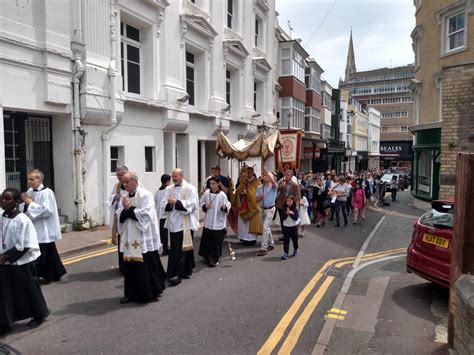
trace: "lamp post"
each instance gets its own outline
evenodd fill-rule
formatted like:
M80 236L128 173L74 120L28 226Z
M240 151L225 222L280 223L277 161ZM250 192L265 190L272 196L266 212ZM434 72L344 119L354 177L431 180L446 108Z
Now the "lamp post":
M292 112L290 111L289 111L287 116L288 118L288 129L290 129L291 121L291 120L293 116Z
M314 140L312 143L312 170L314 174L316 171L316 158L315 153L316 147L316 143Z

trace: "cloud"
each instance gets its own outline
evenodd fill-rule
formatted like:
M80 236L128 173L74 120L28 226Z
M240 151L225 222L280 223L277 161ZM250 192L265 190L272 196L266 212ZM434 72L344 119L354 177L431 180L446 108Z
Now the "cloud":
M367 70L391 66L405 65L414 62L410 34L415 25L414 7L412 0L337 0L334 6L334 0L276 0L276 8L279 13L279 25L288 32L288 20L293 28L292 38L300 37L305 48L312 57L326 70L324 75L330 84L337 88L339 77L344 77L350 30L353 30L356 65L358 70Z

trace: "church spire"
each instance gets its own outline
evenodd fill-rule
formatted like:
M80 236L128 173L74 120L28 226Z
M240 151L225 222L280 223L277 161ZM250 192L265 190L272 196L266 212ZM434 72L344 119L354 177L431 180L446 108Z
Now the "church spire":
M352 28L351 27L350 38L349 47L347 57L345 73L345 79L346 83L350 78L350 75L356 72L355 58L353 44L352 32Z

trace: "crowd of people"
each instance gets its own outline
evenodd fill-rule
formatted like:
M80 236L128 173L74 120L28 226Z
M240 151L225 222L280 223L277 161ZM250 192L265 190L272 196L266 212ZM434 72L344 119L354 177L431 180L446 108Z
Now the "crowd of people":
M299 254L299 238L304 237L305 226L313 224L322 229L328 221L334 221L334 227L348 226L348 215L353 215L353 224L361 223L365 218L365 207L376 200L377 187L382 171L376 170L359 173L336 174L334 170L323 173L299 173L289 170L280 173L265 171L258 178L252 167L243 165L235 186L231 178L221 175L220 166L214 166L199 193L197 188L184 179L184 173L180 168L161 176L161 184L155 194L146 189L136 173L121 165L116 169L117 182L111 191L109 204L113 243L117 245L119 270L124 276L124 294L119 303L125 304L130 302L147 303L156 301L166 287L179 285L183 279L189 279L195 266L194 235L200 227L200 215L204 215L203 229L198 254L211 268L218 265L229 226L244 245L254 246L260 237L260 249L256 256L265 256L276 247L271 227L273 223L281 226L283 247L281 259L286 261L290 256L290 242L293 248L291 258ZM29 190L24 193L10 187L3 191L1 201L3 212L2 218L0 258L0 329L2 333L9 331L16 321L31 318L30 326L39 326L50 314L39 284L58 281L66 272L54 243L62 237L54 192L43 185L44 174L36 169L28 173ZM160 250L169 259L165 271L159 254Z

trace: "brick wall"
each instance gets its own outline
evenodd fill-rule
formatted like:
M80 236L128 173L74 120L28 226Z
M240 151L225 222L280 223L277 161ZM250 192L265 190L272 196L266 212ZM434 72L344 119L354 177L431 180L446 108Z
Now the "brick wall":
M468 152L474 152L474 63L443 69L442 96L442 111L441 150L440 191L439 198L454 197L454 191L456 168L456 159L457 153L461 151Z
M474 276L470 275L462 275L456 283L456 303L454 319L454 339L453 343L455 354L474 354Z

